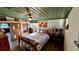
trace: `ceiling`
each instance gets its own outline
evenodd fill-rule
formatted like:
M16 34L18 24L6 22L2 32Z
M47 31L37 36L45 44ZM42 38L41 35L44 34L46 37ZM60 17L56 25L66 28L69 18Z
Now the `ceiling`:
M70 13L70 12L72 8L73 7L0 7L0 15L7 16L15 18L18 18L24 20L28 20L28 16L29 18L28 14L30 13L32 17L33 20L46 20L59 19L67 18L69 13Z

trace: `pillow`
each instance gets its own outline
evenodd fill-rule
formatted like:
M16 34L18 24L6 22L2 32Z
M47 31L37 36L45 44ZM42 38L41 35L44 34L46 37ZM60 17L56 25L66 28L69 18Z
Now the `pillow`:
M48 29L40 29L38 30L36 31L38 32L48 34Z

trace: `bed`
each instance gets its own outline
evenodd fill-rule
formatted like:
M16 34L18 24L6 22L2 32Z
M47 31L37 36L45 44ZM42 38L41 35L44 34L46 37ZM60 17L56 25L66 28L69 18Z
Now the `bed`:
M22 36L21 39L23 41L22 45L27 46L25 47L30 50L34 50L37 51L35 50L40 51L42 48L46 43L49 39L49 35L47 34L36 32L30 34L26 35L28 34Z

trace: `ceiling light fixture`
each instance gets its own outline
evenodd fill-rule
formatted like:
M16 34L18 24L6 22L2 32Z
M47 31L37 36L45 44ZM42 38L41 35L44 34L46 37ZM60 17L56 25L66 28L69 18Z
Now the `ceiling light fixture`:
M30 18L27 20L31 21L32 19L32 17L28 17Z
M33 19L29 18L28 20L31 21Z

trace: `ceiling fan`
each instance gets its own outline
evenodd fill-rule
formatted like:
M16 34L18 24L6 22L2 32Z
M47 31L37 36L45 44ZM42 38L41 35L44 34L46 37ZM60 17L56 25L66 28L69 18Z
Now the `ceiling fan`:
M26 14L28 17L28 21L31 21L32 19L32 15L29 8L26 8L26 9L28 13Z

